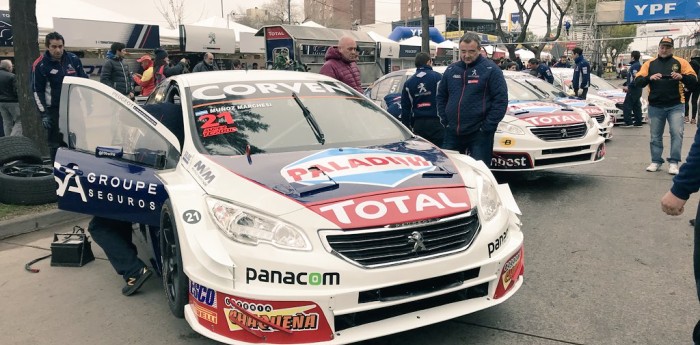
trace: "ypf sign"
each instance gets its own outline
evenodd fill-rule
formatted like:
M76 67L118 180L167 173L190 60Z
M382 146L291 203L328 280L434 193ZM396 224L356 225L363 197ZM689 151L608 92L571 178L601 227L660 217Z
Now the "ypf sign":
M696 0L625 0L624 22L640 22L651 21L674 20L696 20L700 12L700 3Z

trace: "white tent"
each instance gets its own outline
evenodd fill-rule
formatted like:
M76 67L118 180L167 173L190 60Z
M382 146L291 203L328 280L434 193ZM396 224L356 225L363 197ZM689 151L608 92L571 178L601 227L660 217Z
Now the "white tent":
M212 17L193 23L190 25L208 27L225 28L234 30L236 37L236 41L241 41L240 34L242 32L256 33L258 30L252 28L235 22L236 21L229 20L219 17Z
M457 49L459 49L459 44L450 40L446 40L441 43L437 44L438 48Z
M534 53L526 49L519 49L515 51L516 55L519 55L522 61L524 62L529 59L535 57Z
M320 28L324 28L326 27L322 25L311 20L309 20L300 24L301 26L314 27Z
M419 36L413 36L413 37L403 40L399 42L401 45L422 46L422 38ZM430 39L429 44L429 46L431 50L437 49L438 45L438 44Z
M500 53L507 54L507 51L496 47L492 45L486 45L482 47L484 48L484 49L487 53L490 56L494 54L494 50L496 53Z

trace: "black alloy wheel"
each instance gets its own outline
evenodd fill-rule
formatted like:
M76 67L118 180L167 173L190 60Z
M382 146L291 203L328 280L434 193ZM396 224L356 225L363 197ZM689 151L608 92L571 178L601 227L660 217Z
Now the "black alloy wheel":
M162 269L162 280L165 293L170 310L177 318L184 318L184 308L188 301L188 278L184 273L180 249L176 223L172 213L172 205L169 199L163 206L161 216L161 229L160 242Z

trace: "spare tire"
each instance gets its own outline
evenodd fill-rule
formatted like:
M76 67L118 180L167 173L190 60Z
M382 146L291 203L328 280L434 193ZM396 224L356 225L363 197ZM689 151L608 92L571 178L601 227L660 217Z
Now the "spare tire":
M32 140L26 137L20 136L6 136L4 137L0 137L0 166L12 161L20 161L25 163L42 164L42 158L41 153Z
M57 198L56 191L58 186L53 175L53 167L48 165L19 163L7 164L0 167L0 203L15 205L36 205L56 202Z

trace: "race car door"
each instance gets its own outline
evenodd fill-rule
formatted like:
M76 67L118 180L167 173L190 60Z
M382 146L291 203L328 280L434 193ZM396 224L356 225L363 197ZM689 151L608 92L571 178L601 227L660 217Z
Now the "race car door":
M109 218L158 226L161 208L167 196L163 184L156 176L156 171L174 168L178 163L180 146L175 136L152 116L126 97L105 85L88 79L65 77L60 105L60 128L65 146L58 150L54 164L54 173L57 184L58 205L60 209Z

